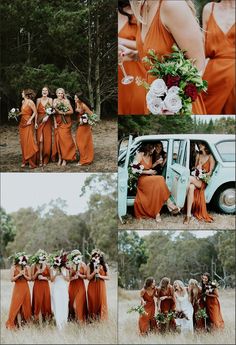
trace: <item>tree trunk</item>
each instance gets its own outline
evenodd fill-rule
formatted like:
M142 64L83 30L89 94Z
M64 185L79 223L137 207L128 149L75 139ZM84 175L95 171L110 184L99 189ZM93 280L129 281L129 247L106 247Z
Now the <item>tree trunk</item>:
M92 78L91 80L92 72L92 39L91 20L91 0L89 0L88 3L88 76L87 83L89 96L89 100L92 108L94 108L93 90L92 83Z
M96 113L98 117L99 121L100 120L101 112L101 104L100 85L100 31L99 14L97 14L96 21L96 50L97 54L96 59L95 74L96 92Z

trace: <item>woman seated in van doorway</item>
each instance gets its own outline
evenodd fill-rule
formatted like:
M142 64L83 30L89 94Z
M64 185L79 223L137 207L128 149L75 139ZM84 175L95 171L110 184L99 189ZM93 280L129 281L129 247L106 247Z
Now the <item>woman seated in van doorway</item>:
M134 160L134 164L138 165L142 165L143 168L138 179L137 191L135 199L134 206L135 217L139 219L142 218L154 218L157 222L161 222L160 212L164 204L166 203L169 210L174 216L180 212L179 208L174 204L170 198L171 194L166 184L165 180L163 176L157 176L157 172L153 168L153 154L155 149L153 143L143 143L139 149Z
M157 141L154 145L154 149L155 149L152 156L152 160L153 164L152 168L156 171L157 175L160 175L165 176L165 169L167 158L167 153L164 151L163 144L161 141Z
M200 142L198 146L199 146L199 152L196 157L195 165L195 169L191 174L189 181L189 185L187 189L187 200L186 198L187 213L184 219L183 224L189 224L191 220L191 213L197 220L202 220L206 222L212 222L213 218L208 214L206 206L205 195L204 193L206 188L214 169L215 165L215 161L207 146L204 142Z

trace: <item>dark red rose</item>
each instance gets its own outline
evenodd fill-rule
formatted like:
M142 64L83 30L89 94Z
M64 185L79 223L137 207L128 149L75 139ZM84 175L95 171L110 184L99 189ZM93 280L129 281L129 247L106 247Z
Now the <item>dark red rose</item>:
M200 173L201 172L197 169L196 168L195 175L197 177L198 177Z
M190 83L188 84L187 84L184 90L186 96L191 98L193 102L194 101L196 100L198 96L198 92L196 86L194 84Z
M139 162L138 164L134 164L133 163L132 168L136 169L140 169L140 165L141 165Z
M173 86L179 86L179 83L181 78L178 76L173 76L169 74L165 76L164 79L165 82L168 88L169 88Z

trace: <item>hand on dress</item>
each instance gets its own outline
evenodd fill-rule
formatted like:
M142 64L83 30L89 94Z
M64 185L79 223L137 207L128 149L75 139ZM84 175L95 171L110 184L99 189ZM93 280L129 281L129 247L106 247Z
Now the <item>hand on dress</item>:
M35 129L38 129L38 125L39 124L35 123Z
M161 301L167 299L167 296L164 296L160 297L160 299Z
M31 125L32 121L32 119L30 119L27 121L27 125Z
M42 123L44 123L48 120L49 116L45 116L42 121Z
M128 48L123 45L119 45L118 48L118 56L119 62L130 61L137 61L138 59L138 52L137 50L133 50Z
M150 175L156 175L157 172L155 171L157 170L149 169L148 172Z

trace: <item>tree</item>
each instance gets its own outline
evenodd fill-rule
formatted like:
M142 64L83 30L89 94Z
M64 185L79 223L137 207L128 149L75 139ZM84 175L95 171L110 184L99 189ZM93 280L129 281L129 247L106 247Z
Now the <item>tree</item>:
M4 258L5 255L6 257L6 248L8 244L14 240L16 229L11 216L7 214L5 210L1 207L0 208L0 214L1 222L0 237L1 241L0 250L0 267L3 268L5 267Z

